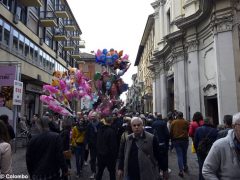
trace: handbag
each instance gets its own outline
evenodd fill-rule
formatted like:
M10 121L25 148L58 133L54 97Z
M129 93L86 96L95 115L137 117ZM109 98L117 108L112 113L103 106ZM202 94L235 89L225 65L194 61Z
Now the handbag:
M196 153L196 151L193 143L192 141L191 147L191 151L192 153Z
M63 151L63 152L65 159L71 159L72 154L71 150L65 150L67 151Z

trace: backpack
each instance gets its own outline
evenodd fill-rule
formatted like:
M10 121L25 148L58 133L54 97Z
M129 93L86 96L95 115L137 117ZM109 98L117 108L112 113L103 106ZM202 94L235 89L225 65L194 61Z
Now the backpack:
M205 137L201 139L198 145L197 150L198 155L205 159L207 156L214 142L214 139L213 138L209 138L210 133L211 135L212 130L210 130L210 131Z

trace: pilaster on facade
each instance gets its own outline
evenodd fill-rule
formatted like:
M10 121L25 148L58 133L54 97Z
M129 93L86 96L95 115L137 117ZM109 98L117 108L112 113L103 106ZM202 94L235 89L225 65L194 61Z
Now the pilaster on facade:
M188 53L197 51L198 50L199 42L198 40L194 40L186 42L186 46L187 50Z
M214 34L230 31L232 31L234 23L234 15L232 9L233 8L227 8L224 10L220 10L215 12L211 18L211 23L213 30Z

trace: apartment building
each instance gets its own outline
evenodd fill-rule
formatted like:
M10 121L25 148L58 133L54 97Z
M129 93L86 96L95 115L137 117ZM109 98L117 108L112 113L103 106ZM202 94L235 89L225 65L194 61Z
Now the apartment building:
M39 98L42 93L42 85L46 83L51 83L52 79L52 74L55 70L64 71L70 67L78 67L76 62L80 57L80 52L79 48L84 48L84 41L82 41L80 36L82 33L80 28L66 0L0 0L0 66L17 66L20 72L19 76L24 85L23 90L23 101L21 106L18 106L18 111L22 115L26 115L30 119L34 113L42 114L43 108Z

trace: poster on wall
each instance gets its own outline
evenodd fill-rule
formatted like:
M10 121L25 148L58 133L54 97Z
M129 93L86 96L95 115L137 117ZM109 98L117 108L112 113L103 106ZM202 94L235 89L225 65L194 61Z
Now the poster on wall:
M12 123L13 115L13 94L14 80L16 79L16 75L17 67L14 65L0 64L0 115L5 114L9 116L10 124Z

